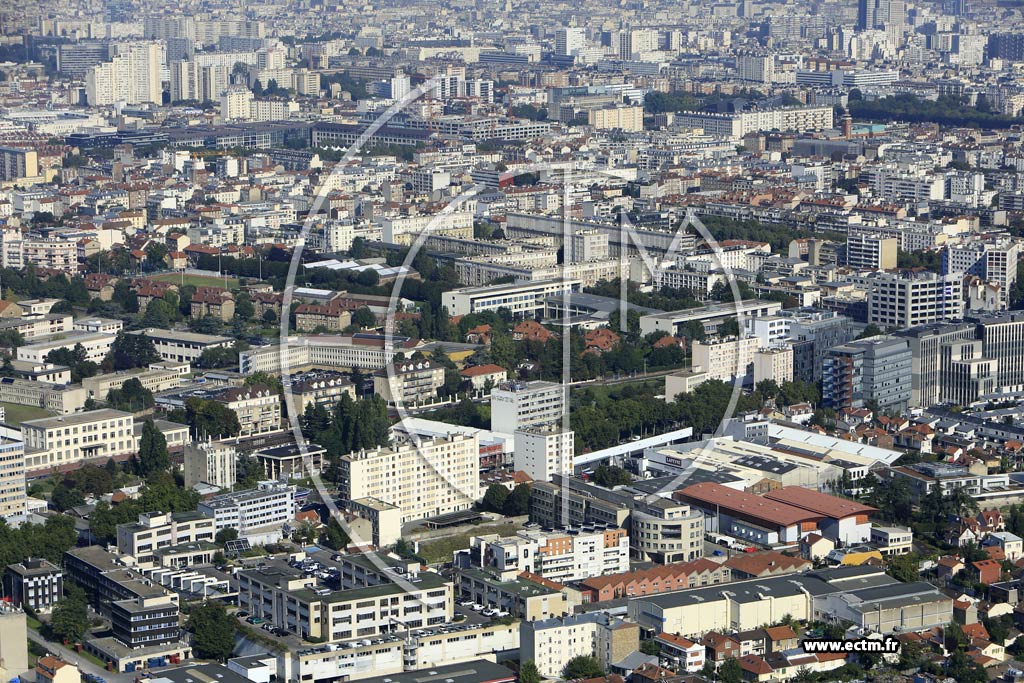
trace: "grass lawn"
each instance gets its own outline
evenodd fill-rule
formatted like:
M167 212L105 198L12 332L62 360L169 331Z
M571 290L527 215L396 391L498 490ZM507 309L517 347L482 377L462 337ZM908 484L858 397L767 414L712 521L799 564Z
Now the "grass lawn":
M225 287L225 278L221 277L200 275L173 273L163 273L149 277L152 280L169 282L180 285L192 285L198 287L202 286ZM239 280L229 276L226 280L228 289L237 289L239 286Z
M465 532L450 536L422 541L419 546L420 550L419 555L429 563L436 563L450 561L455 551L468 548L472 537L485 534L512 535L521 527L516 524L499 522L488 524L480 524Z
M42 622L30 615L26 615L26 619L28 627L34 630L38 631L42 626Z
M19 425L23 422L29 420L52 416L51 412L39 407L0 402L5 411L5 422L14 425Z

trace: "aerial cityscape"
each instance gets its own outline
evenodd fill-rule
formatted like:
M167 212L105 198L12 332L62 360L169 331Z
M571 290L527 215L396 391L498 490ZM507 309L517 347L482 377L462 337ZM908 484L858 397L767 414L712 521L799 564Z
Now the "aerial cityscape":
M6 0L0 17L0 683L1024 683L1024 4L1019 0L368 0L184 0Z

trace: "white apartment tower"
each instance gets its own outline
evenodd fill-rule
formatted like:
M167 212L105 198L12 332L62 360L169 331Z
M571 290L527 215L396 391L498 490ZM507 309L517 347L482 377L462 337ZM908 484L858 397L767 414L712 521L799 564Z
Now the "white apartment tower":
M564 430L559 424L546 424L515 431L514 470L526 472L534 481L550 481L554 475L572 475L574 464L574 431Z
M581 27L568 27L559 29L556 33L555 42L555 53L561 56L569 56L574 55L585 47L586 42L585 35L585 29Z
M512 381L503 383L491 393L492 431L510 434L526 427L556 423L560 422L565 412L565 402L566 388L559 384L541 381L527 382Z
M140 42L115 45L116 53L111 60L92 67L86 74L86 93L89 104L93 106L104 106L123 102L127 104L162 104L161 67L164 61L164 44L156 42Z

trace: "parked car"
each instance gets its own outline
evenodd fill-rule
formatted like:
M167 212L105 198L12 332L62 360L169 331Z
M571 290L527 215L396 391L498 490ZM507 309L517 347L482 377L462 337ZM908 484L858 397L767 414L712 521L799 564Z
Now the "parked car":
M249 616L249 612L245 610L238 610L235 614L236 617L241 618L247 617Z
M499 610L492 608L488 608L481 612L482 615L488 617L493 617L498 616Z

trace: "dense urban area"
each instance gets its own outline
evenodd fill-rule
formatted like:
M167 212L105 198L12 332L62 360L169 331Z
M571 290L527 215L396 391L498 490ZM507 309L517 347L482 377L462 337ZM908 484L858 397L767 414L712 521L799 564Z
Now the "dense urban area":
M0 683L433 683L1024 683L1024 5L1018 0L280 0L6 0L0 8Z

